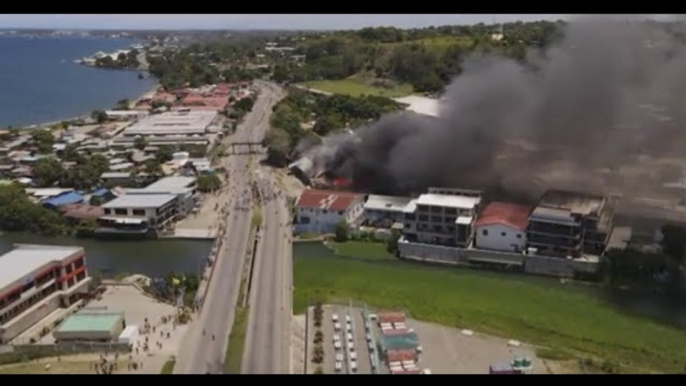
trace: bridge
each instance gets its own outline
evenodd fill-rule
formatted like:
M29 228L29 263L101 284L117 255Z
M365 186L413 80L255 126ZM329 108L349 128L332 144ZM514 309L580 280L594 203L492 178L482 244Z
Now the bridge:
M261 142L235 142L226 147L226 155L242 155L257 154L261 154L265 153L265 149L263 147Z

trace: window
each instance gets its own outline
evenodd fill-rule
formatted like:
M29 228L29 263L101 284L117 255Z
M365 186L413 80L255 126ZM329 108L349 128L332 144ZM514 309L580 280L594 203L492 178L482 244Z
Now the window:
M71 264L67 266L66 267L66 274L69 274L73 272L73 269Z
M501 236L505 237L506 236L506 232L501 232Z
M446 222L444 223L449 223L451 224L455 223L456 219L455 217L445 217L444 221Z
M328 210L324 209L323 212L325 214L329 213L328 212Z
M338 211L338 215L343 215L344 213L344 211Z
M442 222L442 220L440 216L431 216L431 221L434 222L438 223Z
M488 231L489 230L485 229L483 230L482 231L482 235L484 236L488 236Z
M521 239L522 238L522 234L518 234L517 233L516 238Z
M428 221L428 216L426 215L419 215L419 220L422 221Z
M115 214L118 215L127 215L127 210L125 209L114 209Z
M113 215L114 213L113 209L107 208L105 209L104 210L104 214L109 215Z
M145 210L143 209L134 209L133 211L133 215L136 216L145 216Z
M431 212L434 213L441 213L442 211L442 207L437 207L433 206L435 207L431 207Z
M457 210L454 208L446 208L445 213L449 215L455 215L457 214Z

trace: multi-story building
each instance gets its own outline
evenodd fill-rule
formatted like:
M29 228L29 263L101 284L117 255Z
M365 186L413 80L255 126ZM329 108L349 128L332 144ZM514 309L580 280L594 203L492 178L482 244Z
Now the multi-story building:
M15 249L0 257L0 344L8 342L60 307L65 308L80 300L83 295L87 293L89 281L84 249L80 247L36 245L15 245Z
M101 227L97 229L96 233L101 235L112 234L145 235L150 230L162 230L173 221L176 215L177 203L177 196L170 194L125 194L101 206L105 213L98 221Z
M478 207L481 202L480 192L454 189L441 189L442 194L434 193L440 190L431 188L428 194L422 194L416 199L411 201L404 210L404 221L403 238L410 242L459 247L466 247L471 244L474 233L473 225Z
M577 258L586 255L601 255L604 251L612 231L613 223L615 199L610 197L597 196L565 191L552 190L545 193L538 204L530 215L527 231L527 244L530 251L540 255Z
M321 233L333 232L340 221L344 221L351 225L355 225L360 221L363 210L364 195L348 192L311 189L306 189L300 196L296 203L297 212L296 213L296 232Z
M403 222L404 210L412 199L409 197L387 196L377 195L369 195L364 205L364 218L370 225L389 228L396 222Z
M126 193L130 195L169 194L177 196L176 205L176 214L177 218L182 218L188 215L194 208L196 203L195 199L196 197L197 185L195 177L179 176L172 176L163 178L141 189L127 189Z

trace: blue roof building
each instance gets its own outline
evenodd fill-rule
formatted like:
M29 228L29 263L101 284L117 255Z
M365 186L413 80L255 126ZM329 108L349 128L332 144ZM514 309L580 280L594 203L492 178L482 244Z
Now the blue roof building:
M44 201L43 205L49 208L55 209L61 206L69 204L74 204L83 203L84 199L82 195L72 191L73 192L67 192L50 198Z

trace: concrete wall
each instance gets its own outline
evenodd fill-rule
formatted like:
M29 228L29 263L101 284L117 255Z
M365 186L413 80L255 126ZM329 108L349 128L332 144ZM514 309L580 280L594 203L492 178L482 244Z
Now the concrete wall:
M48 315L60 307L61 294L58 292L51 295L45 300L43 300L33 306L35 309L21 314L3 326L3 330L0 330L0 341L5 342L9 341L14 338L40 321Z
M601 264L553 257L526 255L517 253L471 249L456 248L414 243L400 242L398 246L401 257L405 257L420 260L425 260L433 262L457 265L473 266L485 261L496 261L506 265L523 265L523 272L532 274L561 277L573 277L575 273L593 274L598 272Z
M478 248L491 250L515 252L516 253L525 250L526 242L526 233L504 225L496 224L495 225L481 226L476 227L476 245ZM518 234L520 238L516 238Z
M70 355L90 353L112 352L125 353L131 352L131 345L124 343L77 342L62 342L64 343L52 344L8 345L0 346L0 363L4 364L15 363L26 360L61 355Z

